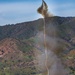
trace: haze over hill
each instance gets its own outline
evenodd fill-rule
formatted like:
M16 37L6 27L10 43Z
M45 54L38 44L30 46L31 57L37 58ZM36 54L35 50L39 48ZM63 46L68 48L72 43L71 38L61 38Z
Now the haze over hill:
M41 37L40 33L43 33L43 23L44 25L43 19L39 19L34 21L29 22L25 22L16 24L14 25L15 24L10 25L0 26L0 66L1 64L0 71L0 75L5 75L3 74L8 75L6 74L13 75L17 75L15 74L22 75L36 75L36 73L38 74L43 73L43 71L37 70L35 66L35 63L37 63L35 59L35 52L40 53L44 52L42 51L43 47L41 42L42 42L41 38L39 39L40 35ZM75 73L75 61L74 63L75 57L75 46L74 48L75 44L75 17L61 17L55 16L53 17L45 18L46 30L46 35L48 36L47 39L48 39L47 42L48 46L47 44L48 49L52 49L52 52L62 60L62 62L69 71L69 75L74 75ZM53 46L51 45L52 43L53 45ZM57 43L58 45L55 44Z

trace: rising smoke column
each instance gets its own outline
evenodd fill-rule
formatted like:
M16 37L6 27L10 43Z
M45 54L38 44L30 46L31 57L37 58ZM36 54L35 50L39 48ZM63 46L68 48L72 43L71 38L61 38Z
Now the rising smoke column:
M44 25L44 43L45 55L45 66L47 71L46 74L49 75L51 75L49 73L49 69L47 63L48 65L48 56L47 45L45 39L46 41L46 30L45 23L45 19L43 19ZM47 17L53 16L52 15L48 13L48 7L44 0L42 0L42 4L41 7L39 7L37 11L38 11L38 13L42 14L44 18Z
M57 50L53 48L55 48L56 48L57 44L56 46L57 42L55 38L55 41L53 37L52 39L51 35L50 37L46 35L46 29L45 18L48 17L52 17L53 15L48 13L48 7L44 0L42 0L42 4L41 7L39 7L37 11L38 11L38 13L42 14L43 18L44 17L43 19L44 25L43 29L44 31L40 33L40 31L37 36L41 35L40 36L39 42L41 42L39 44L43 43L42 46L43 47L45 48L43 50L45 51L41 54L38 54L37 59L39 63L39 65L38 63L40 70L44 73L41 75L67 75L67 73L65 69L64 71L64 67L61 62L61 60L56 56L58 55L54 55L56 54L51 50ZM55 29L53 25L50 25L50 28L52 28L52 30ZM52 47L52 48L48 48L48 45ZM51 29L50 30L52 33ZM56 32L55 30L54 32Z

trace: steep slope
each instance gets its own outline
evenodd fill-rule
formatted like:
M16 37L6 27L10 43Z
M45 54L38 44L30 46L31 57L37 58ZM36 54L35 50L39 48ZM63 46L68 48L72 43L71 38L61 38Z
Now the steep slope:
M40 29L43 28L43 23L44 25L43 19L39 19L34 21L28 22L20 23L13 25L14 24L10 25L0 26L0 40L6 38L11 38L9 37L13 38L26 39L30 38L31 37L35 36L38 30L42 30ZM55 17L46 18L45 20L48 27L48 24L50 27L50 24L54 24L56 26L60 26L60 24L65 24L69 22L69 23L73 21L71 20L74 20L75 18L73 17L59 17L55 16ZM71 25L72 28L74 26L70 24L70 25L67 26L70 26Z
M5 74L14 75L19 74L20 75L27 74L25 75L29 74L34 75L32 74L36 72L35 69L36 71L33 60L34 54L32 46L30 46L30 43L24 42L17 39L7 38L0 41L0 75L5 75L3 74L7 75Z
M5 75L3 74L10 75L32 75L37 73L39 73L38 74L42 72L39 72L41 71L37 72L35 68L33 59L35 58L34 53L35 51L38 55L39 52L41 54L42 53L44 48L42 47L43 43L42 44L43 40L43 36L42 38L40 34L43 33L43 26L45 22L46 28L46 32L47 40L46 38L47 43L47 47L48 49L52 49L52 51L64 62L62 62L65 66L66 67L70 70L70 75L75 74L75 61L74 63L75 57L75 17L62 17L54 16L56 17L51 17L43 19L40 19L30 22L19 23L14 25L13 24L11 25L0 26L0 67L1 65L0 70L0 75ZM40 37L41 39L38 38Z
M5 38L9 38L9 37L23 39L27 39L34 36L37 30L36 31L36 27L40 24L42 24L42 20L38 20L36 21L29 22L19 23L14 25L10 25L0 26L0 40Z

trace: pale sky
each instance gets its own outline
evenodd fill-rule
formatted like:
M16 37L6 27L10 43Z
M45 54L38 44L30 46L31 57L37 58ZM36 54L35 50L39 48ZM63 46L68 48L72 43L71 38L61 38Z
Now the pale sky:
M0 25L11 24L19 23L28 21L32 21L38 19L42 17L41 15L37 13L37 8L42 4L42 0L0 0ZM66 17L71 16L75 16L75 0L45 0L45 1L48 5L49 9L49 13L50 12L55 15L58 16L59 16L63 17L61 16Z

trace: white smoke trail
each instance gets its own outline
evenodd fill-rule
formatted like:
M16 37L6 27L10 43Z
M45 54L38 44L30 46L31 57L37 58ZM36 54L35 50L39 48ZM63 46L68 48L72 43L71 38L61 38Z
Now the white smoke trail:
M40 36L39 37L39 39L37 43L36 41L36 46L37 44L39 48L40 47L43 51L42 53L37 53L37 55L35 51L35 55L38 63L37 66L37 67L43 74L44 75L67 75L67 72L64 68L62 63L61 62L61 61L57 56L54 51L58 49L56 49L57 47L57 43L58 45L57 40L57 39L47 35L46 32L46 31L48 28L48 26L46 30L45 18L44 20L43 18L44 26L44 32L39 32L36 37ZM42 14L44 18L47 17L49 17L54 16L50 14L50 16L48 12L48 7L46 3L45 4L44 0L43 1L42 6L38 8L37 12L38 10L38 13ZM52 27L51 31L50 29L48 33L51 35L51 34L54 35L55 35L56 31L56 28L55 27L51 25L51 29Z

